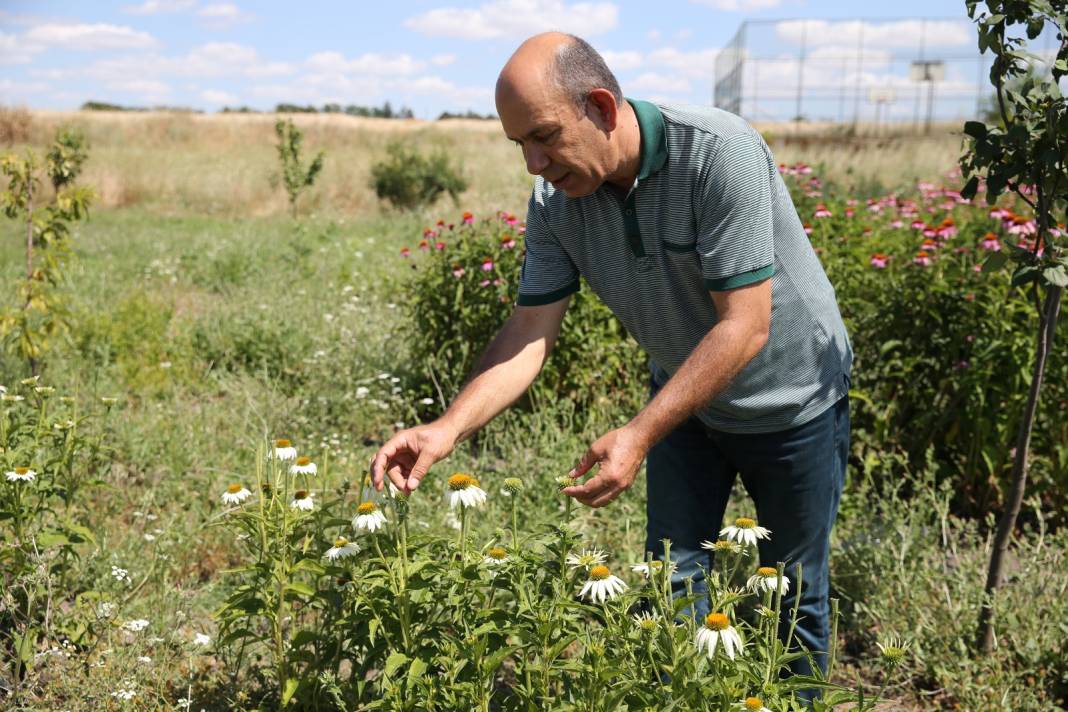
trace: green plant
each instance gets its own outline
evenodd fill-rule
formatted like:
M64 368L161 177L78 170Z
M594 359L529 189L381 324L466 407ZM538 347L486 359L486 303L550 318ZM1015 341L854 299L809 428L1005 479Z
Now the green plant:
M446 153L439 149L427 156L400 142L393 142L387 148L388 158L371 166L371 183L379 198L388 200L395 208L410 209L432 204L444 193L448 193L454 202L458 202L459 194L467 189L467 183Z
M73 185L86 157L85 141L79 133L64 129L59 132L46 157L46 173L56 192L50 202L43 201L38 193L40 182L37 173L41 160L29 150L22 159L11 153L0 159L0 167L9 184L1 197L5 214L10 218L21 220L25 226L25 246L26 276L20 291L22 306L5 310L0 316L0 335L28 364L32 374L37 375L42 357L56 336L68 328L68 317L63 298L58 289L63 279L63 267L70 256L70 223L87 218L93 194L90 188Z
M414 262L416 275L406 289L406 309L411 321L401 327L405 333L422 334L410 346L415 367L426 373L442 392L427 391L426 396L449 399L457 392L485 348L512 311L523 258L522 227L513 215L503 213L476 221L472 213L465 213L457 225L440 224L426 231L415 254L406 248L402 253ZM572 296L556 345L526 400L526 408L561 398L571 399L583 410L609 403L614 407L638 406L649 384L645 355L606 306L586 288Z
M297 213L297 200L302 192L313 184L323 166L324 153L320 151L305 168L301 154L303 139L303 134L290 119L276 121L275 130L278 141L277 149L281 166L281 178L288 196L291 214L295 217Z
M994 54L989 78L995 87L1002 124L991 126L979 121L968 121L963 128L969 140L960 165L969 179L961 194L968 198L976 196L981 176L985 179L988 204L993 205L1004 190L1012 191L1035 212L1035 234L1032 244L989 257L983 268L993 271L1013 262L1012 284L1030 295L1039 321L1035 330L1036 351L1028 386L1028 398L1018 428L1010 494L999 523L987 575L986 594L992 598L1004 576L1005 557L1026 490L1030 444L1064 289L1068 284L1068 255L1064 254L1057 217L1064 218L1068 209L1068 165L1064 160L1068 133L1068 106L1058 84L1068 73L1068 16L1064 4L1040 0L988 0L982 11L975 0L967 0L969 16L977 23L979 51ZM1035 40L1049 24L1060 42L1048 79L1028 73L1032 58L1026 50L1028 40ZM980 609L976 647L984 654L994 649L993 602L988 600ZM1008 86L1011 79L1023 79L1017 90ZM1022 28L1027 39L1013 34Z

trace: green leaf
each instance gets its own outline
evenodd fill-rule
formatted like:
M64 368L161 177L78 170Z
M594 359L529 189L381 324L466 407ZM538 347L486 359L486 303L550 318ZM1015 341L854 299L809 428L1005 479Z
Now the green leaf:
M974 198L978 190L979 180L978 176L972 176L966 184L961 190L961 196L966 199L970 199Z
M292 700L299 686L299 680L295 678L289 678L284 683L281 699L281 706L287 706Z
M31 666L33 661L37 635L36 629L31 628L23 634L17 634L13 635L15 651L22 664L27 667Z
M311 558L304 558L296 563L291 570L293 573L300 572L307 572L317 576L325 575L326 571L322 564L315 559Z
M37 546L44 548L67 545L71 544L70 540L64 533L52 530L41 531L35 539Z
M1048 267L1043 270L1043 278L1048 283L1060 287L1064 287L1068 286L1068 272L1066 272L1064 265L1059 265Z
M315 596L316 590L307 584L300 582L291 582L284 587L287 592L292 592L307 596Z
M1039 275L1039 268L1029 265L1024 265L1019 267L1014 271L1011 282L1012 286L1017 287L1025 285L1037 279Z
M388 676L392 675L397 669L407 663L408 658L405 654L398 652L394 652L387 658L383 673Z
M977 139L982 139L986 137L987 133L987 128L985 123L977 121L965 121L963 132L967 135ZM973 177L973 178L977 183L977 178Z
M427 668L427 664L422 659L416 658L412 660L408 671L407 678L409 685L413 684L423 675Z
M1008 261L1008 256L1006 253L998 251L990 254L988 258L984 262L982 268L982 273L989 273L1001 269Z

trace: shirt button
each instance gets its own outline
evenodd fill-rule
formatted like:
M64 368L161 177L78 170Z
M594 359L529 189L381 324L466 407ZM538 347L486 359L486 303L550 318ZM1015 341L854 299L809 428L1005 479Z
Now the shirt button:
M633 209L628 208L625 212L629 217L629 215L633 215Z

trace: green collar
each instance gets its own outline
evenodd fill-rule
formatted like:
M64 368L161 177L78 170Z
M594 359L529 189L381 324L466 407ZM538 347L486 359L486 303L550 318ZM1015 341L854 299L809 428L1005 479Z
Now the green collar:
M637 178L639 182L645 180L648 176L662 168L667 158L666 132L663 117L659 109L653 104L647 101L626 99L635 111L640 131L640 166Z

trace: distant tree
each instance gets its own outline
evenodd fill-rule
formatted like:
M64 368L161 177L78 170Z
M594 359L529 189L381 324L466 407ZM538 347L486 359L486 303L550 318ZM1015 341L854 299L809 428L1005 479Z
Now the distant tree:
M282 180L288 195L291 214L296 218L297 211L296 206L297 200L304 189L312 185L322 169L324 154L321 150L305 169L301 156L303 133L295 127L291 119L277 121L275 127L278 143L277 148L281 165Z

